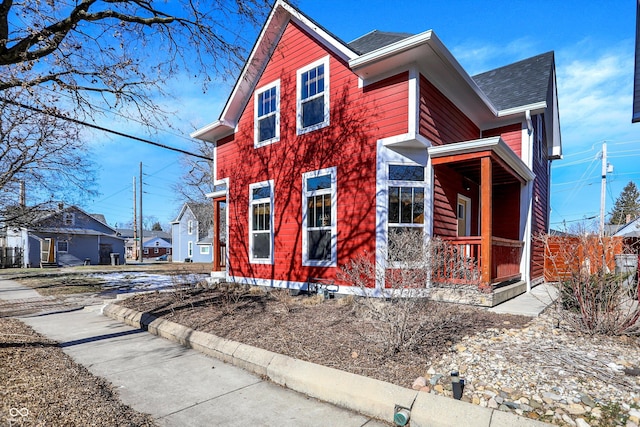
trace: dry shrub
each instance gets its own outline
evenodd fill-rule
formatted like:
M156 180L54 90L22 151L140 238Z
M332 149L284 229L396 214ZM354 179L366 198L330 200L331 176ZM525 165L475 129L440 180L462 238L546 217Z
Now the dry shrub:
M445 320L441 316L439 305L429 299L429 282L436 272L442 273L444 267L448 269L447 274L455 277L465 273L456 269L465 269L468 264L458 262L460 258L459 252L451 249L445 241L434 237L425 243L420 233L397 232L390 235L388 260L383 263L374 261L368 253L361 254L342 267L338 275L338 279L360 289L362 296L356 300L356 312L371 322L370 332L366 338L382 346L387 354L394 354L404 351L412 351L429 341L429 337L446 325L451 317L451 312ZM384 289L378 286L384 279Z
M579 236L547 236L541 237L545 245L545 269L558 280L559 300L556 313L558 320L579 331L591 334L614 335L640 335L640 307L638 303L636 271L616 271L616 257L624 256L625 249L620 239L589 234L583 234Z

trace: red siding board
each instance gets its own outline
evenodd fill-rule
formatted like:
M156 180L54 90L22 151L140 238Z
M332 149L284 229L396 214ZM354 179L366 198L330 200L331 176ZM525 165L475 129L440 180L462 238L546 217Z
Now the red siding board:
M501 136L507 145L520 157L522 152L522 124L518 123L502 127L482 131L482 136L485 137Z

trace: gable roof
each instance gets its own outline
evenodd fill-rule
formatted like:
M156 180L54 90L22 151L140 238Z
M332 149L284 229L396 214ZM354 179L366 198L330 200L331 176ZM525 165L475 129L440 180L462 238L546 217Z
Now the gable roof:
M414 34L408 33L385 32L377 30L374 30L362 36L349 43L348 46L356 52L361 55L378 49L412 36Z
M75 205L71 205L61 209L49 211L39 218L33 222L33 226L37 226L37 224L41 223L54 216L65 212L74 211L74 210L84 215L90 219L101 224L106 227L113 232L114 235L117 234L117 230L109 225L104 221L100 220L106 218L101 214L90 214L81 209Z
M483 92L487 95L494 106L499 110L504 110L546 102L554 60L554 53L551 51L476 75L472 77Z
M283 0L276 0L271 12L227 101L219 119L191 133L191 137L211 142L232 134L288 24L293 22L334 55L348 64L349 69L361 79L361 84L365 86L404 70L418 70L427 76L431 83L479 127L489 129L523 120L531 115L545 112L546 132L551 143L549 157L555 159L562 157L553 51L478 75L477 81L468 74L431 29L415 35L377 31L373 31L347 44L329 32ZM541 70L543 75L534 75ZM530 83L534 88L525 88Z

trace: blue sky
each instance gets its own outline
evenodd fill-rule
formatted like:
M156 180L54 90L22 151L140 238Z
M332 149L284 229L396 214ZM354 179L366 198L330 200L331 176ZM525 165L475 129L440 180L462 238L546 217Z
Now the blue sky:
M610 211L617 196L629 181L640 182L640 124L631 125L636 1L632 0L604 2L589 0L579 2L542 0L534 3L519 0L497 1L428 0L393 2L374 0L363 2L348 0L301 0L296 4L303 12L335 35L348 42L372 30L418 33L432 29L471 75L504 65L551 50L555 51L561 127L564 159L554 162L552 169L551 218L552 228L563 228L599 214L601 173L600 150L606 140L609 161L614 167L614 172L607 175L606 212ZM101 196L82 207L90 212L103 213L111 225L128 223L132 218L132 177L139 175L139 163L143 161L144 185L143 212L155 217L164 225L173 219L180 207L171 186L182 172L178 154L129 140L88 131L95 159L100 165ZM184 149L192 149L188 136L190 132L217 119L231 89L232 81L213 84L205 95L197 79L185 78L167 83L174 99L165 105L174 112L172 122L176 128L170 132L159 131L156 135L144 134L141 126L118 119L108 119L113 128ZM252 44L257 34L257 30L245 29L242 36Z

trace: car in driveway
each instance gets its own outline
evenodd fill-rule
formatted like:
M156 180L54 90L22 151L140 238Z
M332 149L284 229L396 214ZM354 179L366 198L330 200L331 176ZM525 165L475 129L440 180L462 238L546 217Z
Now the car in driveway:
M160 256L154 259L157 261L168 261L168 254L165 254Z

